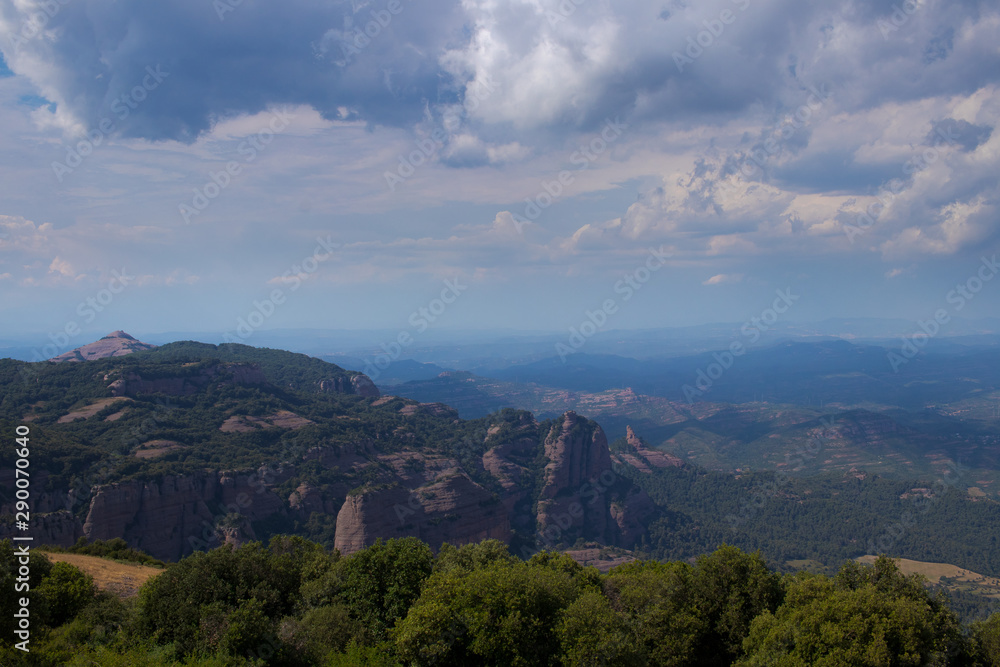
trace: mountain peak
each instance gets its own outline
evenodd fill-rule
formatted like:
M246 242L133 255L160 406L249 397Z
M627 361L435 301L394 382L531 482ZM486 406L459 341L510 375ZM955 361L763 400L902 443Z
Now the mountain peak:
M111 333L103 337L99 340L117 339L124 339L132 341L136 341L136 339L124 331L120 330Z
M52 358L53 362L84 361L112 357L123 356L133 352L151 349L156 346L143 343L122 330L118 330L111 333L95 342L83 346Z

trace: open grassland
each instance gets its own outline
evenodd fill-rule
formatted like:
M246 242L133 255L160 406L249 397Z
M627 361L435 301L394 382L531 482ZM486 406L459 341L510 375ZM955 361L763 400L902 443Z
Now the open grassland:
M1000 599L1000 578L986 576L954 565L943 563L933 563L897 558L896 562L901 572L905 574L920 574L926 577L929 583L940 585L944 587L981 595L995 599ZM874 562L876 556L866 555L857 558L858 562L869 564Z
M107 591L124 598L133 596L145 582L163 572L164 570L149 566L119 562L98 557L79 554L44 552L46 557L53 562L66 562L78 568L93 578L96 586L101 590Z

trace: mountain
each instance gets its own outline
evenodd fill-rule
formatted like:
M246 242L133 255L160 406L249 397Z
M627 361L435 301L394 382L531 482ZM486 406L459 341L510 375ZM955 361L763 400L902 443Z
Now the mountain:
M95 342L88 344L52 358L52 362L84 361L123 356L139 351L149 350L156 347L139 341L123 331L118 330L108 335Z
M990 576L1000 575L1000 509L990 477L964 468L948 468L948 457L889 479L869 469L896 439L914 439L914 421L866 412L837 413L835 426L825 429L819 411L702 403L678 408L667 427L686 438L672 449L644 437L646 420L630 421L623 437L609 443L603 427L580 411L566 409L550 418L507 407L475 419L463 419L449 405L382 394L367 376L302 354L230 344L214 345L184 341L126 355L73 363L0 361L0 431L30 430L31 530L36 542L68 546L83 536L89 540L121 538L160 559L171 560L224 543L237 544L281 534L299 535L352 554L381 538L414 536L437 548L495 537L519 555L597 544L652 558L693 558L724 542L763 553L778 564L808 558L828 565L878 550L914 560L948 562ZM701 446L735 460L748 455L771 463L772 471L708 471L688 453ZM0 538L15 534L17 469L0 467ZM898 530L892 522L913 513L915 498L932 509ZM774 475L787 465L791 453L798 475ZM830 459L834 464L817 470L808 464ZM662 399L646 409L667 409L670 403Z
M239 543L283 531L321 538L349 554L383 537L416 536L437 548L445 542L461 544L493 537L517 545L535 545L537 531L546 531L551 544L587 539L617 546L635 538L640 518L617 506L642 493L625 483L582 497L611 465L607 440L598 424L572 413L541 424L526 412L506 411L487 420L464 422L447 406L381 395L368 377L304 355L241 346L179 342L135 353L72 364L0 362L3 419L30 424L34 466L32 527L37 542L68 546L82 536L90 540L120 538L160 559L172 560L222 542ZM0 470L1 515L14 517L15 470ZM4 522L0 537L14 534L12 522Z

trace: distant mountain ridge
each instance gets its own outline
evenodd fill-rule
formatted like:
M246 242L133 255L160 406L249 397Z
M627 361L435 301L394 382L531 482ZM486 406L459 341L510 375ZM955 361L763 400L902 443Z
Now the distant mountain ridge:
M56 362L85 361L123 356L136 352L150 350L156 346L139 341L124 331L118 330L92 343L88 344L54 357L50 361Z

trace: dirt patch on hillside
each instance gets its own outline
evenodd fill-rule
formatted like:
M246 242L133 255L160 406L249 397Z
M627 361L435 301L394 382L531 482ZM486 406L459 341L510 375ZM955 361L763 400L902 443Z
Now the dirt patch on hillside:
M124 397L107 398L100 399L86 406L71 411L57 420L57 423L69 423L77 420L86 419L92 417L105 408L113 404L124 401L131 402L132 399Z
M258 417L246 415L235 415L228 418L220 427L220 431L228 433L235 432L248 432L265 428L277 428L298 429L315 422L286 410L281 410L267 417Z
M141 459L150 459L159 457L171 452L186 447L182 444L174 441L164 440L154 440L144 444L141 448L134 452L134 456Z

